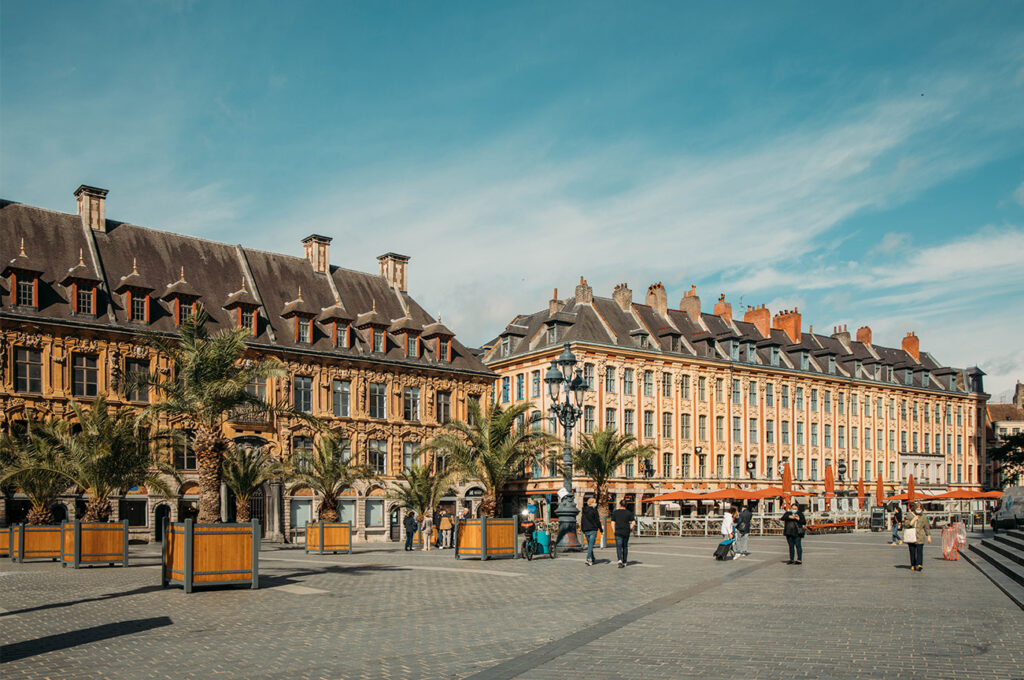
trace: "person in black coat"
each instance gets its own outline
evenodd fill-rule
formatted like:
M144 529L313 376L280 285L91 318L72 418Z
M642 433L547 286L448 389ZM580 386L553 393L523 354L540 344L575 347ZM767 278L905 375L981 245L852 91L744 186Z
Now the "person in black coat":
M404 527L406 534L405 551L412 551L414 538L419 526L413 511L409 511L403 521Z
M798 503L794 502L789 510L784 513L781 519L784 526L784 534L787 540L789 548L789 560L786 564L794 564L798 565L802 564L802 538L805 533L806 520L800 508ZM794 560L794 552L796 556Z
M601 521L599 513L596 507L596 498L590 496L586 501L582 511L581 524L581 529L585 536L587 541L588 547L585 563L588 567L594 564L594 549L598 533L601 529Z
M751 510L748 504L744 504L736 520L735 528L736 536L736 555L745 556L749 555L748 548L748 541L751 528L752 514Z

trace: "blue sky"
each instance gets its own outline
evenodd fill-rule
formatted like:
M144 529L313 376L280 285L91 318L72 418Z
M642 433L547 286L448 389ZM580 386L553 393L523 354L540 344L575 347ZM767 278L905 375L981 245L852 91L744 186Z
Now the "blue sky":
M989 391L1002 395L1024 370L1024 2L704 3L499 3L179 2L6 2L0 10L0 195L69 213L80 182L109 188L107 217L297 255L308 232L332 235L334 264L373 271L376 255L391 250L411 255L410 291L472 345L493 337L515 313L541 309L556 286L566 295L583 274L601 295L626 280L640 301L649 283L664 281L672 304L694 283L708 310L722 292L734 305L798 306L815 330L871 325L876 343L896 346L909 329L940 362L986 369Z

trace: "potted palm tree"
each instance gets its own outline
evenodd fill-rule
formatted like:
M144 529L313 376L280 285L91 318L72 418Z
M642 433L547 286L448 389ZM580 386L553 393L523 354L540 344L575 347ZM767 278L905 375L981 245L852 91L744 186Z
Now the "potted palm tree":
M237 407L283 413L246 388L254 381L287 374L278 361L245 360L247 329L227 329L213 335L208 334L206 313L200 309L195 315L183 322L178 337L149 334L146 339L159 355L168 359L172 369L167 376L160 373L135 375L129 382L129 389L154 389L162 397L145 408L140 418L165 418L175 425L188 427L197 463L199 490L199 512L196 525L190 521L169 523L164 533L162 584L179 583L190 593L193 585L247 583L258 588L258 557L260 534L258 524L220 524L220 490L224 458L233 446L223 429L229 415Z
M545 448L558 442L552 435L528 427L525 422L525 414L532 409L532 404L524 403L505 408L498 404L492 404L484 415L477 401L468 400L469 423L456 420L446 424L441 432L422 448L443 455L458 475L480 481L484 488L480 506L480 518L460 521L456 533L455 557L515 557L517 520L513 518L498 519L502 509L504 489L524 465L540 456Z
M261 450L253 449L249 447L239 447L224 459L222 474L225 485L233 492L236 501L235 520L241 523L250 521L250 512L249 501L253 494L257 492L264 483L272 479L284 476L286 472L285 466Z
M50 508L59 495L67 490L70 485L66 477L55 470L59 467L59 446L60 426L53 421L38 422L29 420L25 435L8 433L0 437L0 449L4 467L0 471L0 484L11 484L26 495L31 504L26 524L10 527L8 534L10 556L13 560L22 561L35 558L57 560L61 554L61 528L55 524Z
M354 463L348 457L347 442L334 433L324 431L315 444L313 456L306 460L293 461L293 466L289 478L293 482L292 490L310 489L319 500L318 521L306 524L306 551L330 552L351 551L351 522L339 522L338 497L356 482L371 479L376 474L367 466Z
M389 497L398 501L401 506L414 512L422 526L422 519L432 513L438 506L446 491L449 487L453 477L452 472L442 472L435 475L429 463L425 465L414 465L401 473L395 487L388 493ZM416 547L421 547L424 539L430 541L431 537L423 537L421 532L417 532Z
M637 445L637 439L633 435L620 434L614 429L597 430L592 434L583 434L578 444L573 450L574 469L580 474L593 480L599 513L602 518L602 523L606 527L611 510L608 483L621 465L652 455L653 449L648 445ZM609 531L602 531L602 544L605 544Z

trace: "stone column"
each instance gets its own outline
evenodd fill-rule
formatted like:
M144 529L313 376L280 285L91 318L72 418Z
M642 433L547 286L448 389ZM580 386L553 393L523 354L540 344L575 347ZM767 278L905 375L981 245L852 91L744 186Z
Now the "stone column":
M228 491L225 483L222 482L220 488L221 522L227 522L228 518Z
M268 490L266 498L265 518L266 524L266 537L270 540L277 542L283 542L283 537L281 517L281 506L282 485L279 481L275 480L268 483Z

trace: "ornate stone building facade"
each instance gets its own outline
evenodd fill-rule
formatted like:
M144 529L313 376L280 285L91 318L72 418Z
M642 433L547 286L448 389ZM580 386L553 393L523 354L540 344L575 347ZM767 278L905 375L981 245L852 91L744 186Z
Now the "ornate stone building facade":
M15 428L31 414L70 418L69 402L105 395L115 404L142 408L156 394L126 393L120 388L124 374L137 371L169 371L165 358L154 355L140 337L143 331L174 334L180 322L203 306L212 332L227 328L250 328L250 357L272 357L285 365L288 376L250 386L272 403L315 415L348 439L352 456L376 468L380 479L350 489L340 508L365 540L389 539L397 510L386 491L403 468L418 459L417 448L451 418L467 418L467 399L488 400L494 376L439 319L429 315L407 292L409 258L391 252L380 256L377 275L330 265L330 238L314 234L303 240L305 257L292 257L106 220L106 190L83 186L76 191L78 214L65 214L6 201L0 203L0 412L3 428ZM300 419L243 411L232 414L225 427L240 445L265 447L280 460L311 455L316 434ZM155 536L162 516L177 519L195 505L195 457L185 446L167 454L186 480L170 503L139 488L118 501L116 511L130 519L135 534ZM318 510L307 492L292 493L284 482L273 482L254 499L252 508L270 537L288 537ZM450 501L471 504L480 490L468 482L452 490ZM3 502L4 519L16 519L25 502L16 496ZM82 507L81 498L68 497L58 511L71 518ZM224 490L224 518L233 515L233 501Z
M671 490L736 486L759 488L779 485L783 462L792 465L795 490L811 495L823 493L826 466L847 470L840 488L851 489L861 479L872 495L880 473L888 493L903 487L913 473L917 489L980 488L979 453L983 447L985 393L980 369L946 368L920 349L918 337L908 333L899 349L875 345L870 328L860 328L854 337L843 327L826 336L802 326L800 312L791 309L772 315L766 307L748 308L742 319L733 318L731 306L722 296L711 313L703 312L694 288L684 294L677 309L670 309L661 283L650 286L643 304L634 301L628 285L618 285L610 298L597 297L582 278L572 297L559 300L557 292L543 311L517 316L486 348L483 361L500 375L494 394L501 404L529 400L546 416L549 404L543 382L544 371L567 342L581 363L589 386L576 434L613 427L656 449L651 459L622 467L610 490L640 505L643 498ZM537 468L511 491L529 493L558 486L553 469Z

